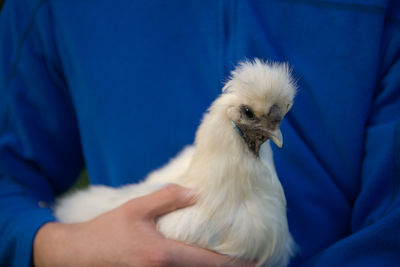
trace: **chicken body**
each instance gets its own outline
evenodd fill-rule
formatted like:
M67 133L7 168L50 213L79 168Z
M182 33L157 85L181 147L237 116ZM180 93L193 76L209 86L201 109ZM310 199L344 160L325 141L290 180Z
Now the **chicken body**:
M274 167L272 151L268 139L274 140L280 146L282 142L279 127L280 121L290 108L295 93L295 89L286 65L270 64L256 60L242 63L232 74L232 78L225 86L222 93L210 107L197 131L194 145L186 148L174 159L161 169L153 172L140 184L134 184L115 189L103 186L95 186L62 199L58 203L55 210L55 216L62 222L80 222L88 220L117 207L131 199L150 193L170 183L174 183L197 190L199 198L195 205L162 216L157 222L158 229L165 237L212 250L243 260L255 261L270 266L286 266L294 252L295 244L288 230L285 196Z

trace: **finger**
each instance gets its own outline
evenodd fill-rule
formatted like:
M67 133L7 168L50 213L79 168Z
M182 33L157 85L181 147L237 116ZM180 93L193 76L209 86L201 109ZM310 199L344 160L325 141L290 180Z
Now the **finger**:
M135 199L135 205L144 211L144 215L152 219L180 208L183 208L192 205L196 202L196 195L194 191L175 184L171 184L161 189L143 197Z
M172 266L194 266L192 267L201 266L230 266L234 267L238 266L251 267L255 266L255 263L251 262L245 262L231 258L227 256L216 253L205 249L184 244L173 240L169 240L170 244L169 246L169 251L170 255L168 263Z

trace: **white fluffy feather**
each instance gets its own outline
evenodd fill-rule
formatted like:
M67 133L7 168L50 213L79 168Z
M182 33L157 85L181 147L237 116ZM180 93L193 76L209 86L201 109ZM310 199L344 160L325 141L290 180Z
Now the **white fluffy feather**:
M195 145L186 148L174 159L162 168L151 173L142 183L130 185L116 189L104 186L92 186L87 190L70 195L58 201L54 215L62 222L80 222L88 220L117 207L131 199L150 193L170 183L175 183L190 188L194 188L199 194L199 199L194 206L175 211L160 218L157 222L158 229L166 237L219 252L239 259L255 261L270 266L286 266L294 252L294 243L288 229L286 214L286 200L274 167L272 151L268 140L262 147L259 158L252 154L240 135L233 129L231 121L238 118L237 106L246 104L259 114L267 114L273 105L278 105L286 113L290 108L296 90L286 64L269 64L256 59L252 62L248 61L242 63L232 72L232 76L225 86L221 95L214 102L205 116L196 134Z

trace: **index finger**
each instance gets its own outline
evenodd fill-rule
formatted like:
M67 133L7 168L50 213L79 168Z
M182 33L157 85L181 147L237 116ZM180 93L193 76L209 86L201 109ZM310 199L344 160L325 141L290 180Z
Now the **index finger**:
M140 208L144 215L152 219L180 208L183 208L192 205L196 202L196 194L191 190L181 186L175 184L171 184L159 190L142 197L135 199L133 205Z

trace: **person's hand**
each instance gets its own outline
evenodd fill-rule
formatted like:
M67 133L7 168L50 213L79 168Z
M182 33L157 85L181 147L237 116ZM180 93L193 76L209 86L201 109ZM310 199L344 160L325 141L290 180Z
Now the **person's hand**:
M169 212L194 204L196 200L195 195L186 189L177 185L170 185L162 189L143 197L134 199L115 209L86 222L73 224L53 223L48 223L40 228L34 240L33 261L35 266L153 266L243 266L247 264L234 261L227 257L204 249L186 245L182 243L164 238L156 229L155 218Z

